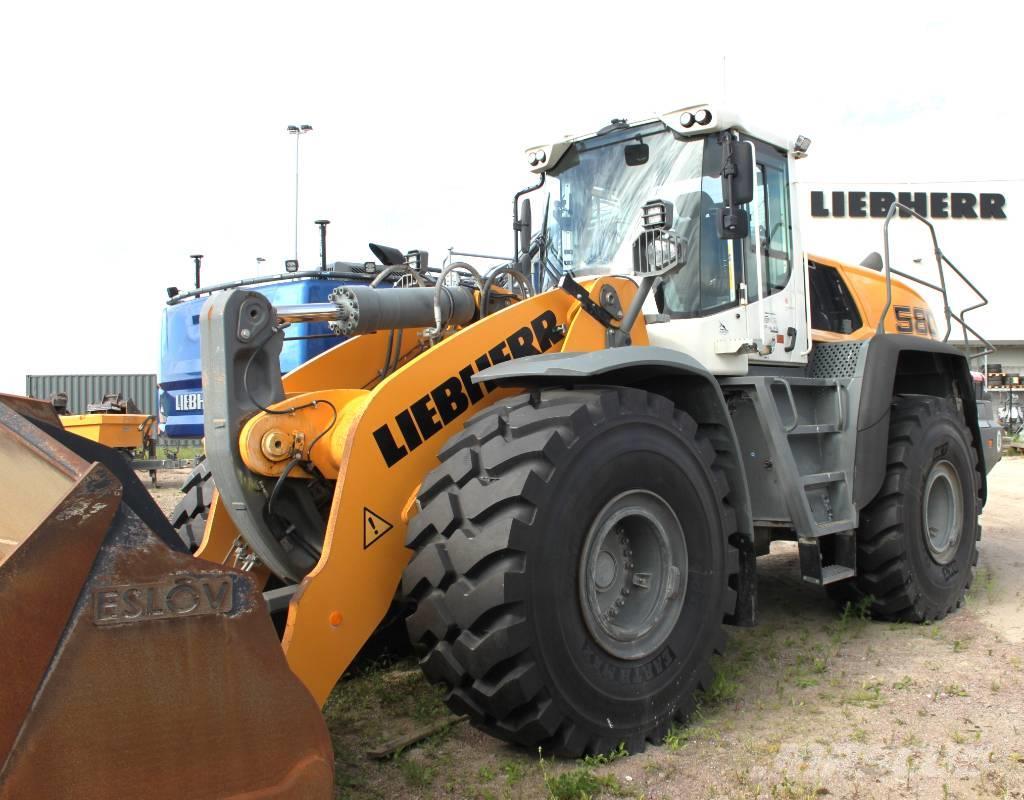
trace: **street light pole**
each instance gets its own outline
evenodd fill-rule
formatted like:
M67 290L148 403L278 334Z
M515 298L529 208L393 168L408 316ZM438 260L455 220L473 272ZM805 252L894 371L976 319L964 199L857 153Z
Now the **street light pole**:
M298 262L298 228L299 206L299 142L302 135L313 131L313 127L307 124L300 125L291 125L287 126L288 133L296 136L296 151L295 162L296 166L295 177L295 234L294 257Z

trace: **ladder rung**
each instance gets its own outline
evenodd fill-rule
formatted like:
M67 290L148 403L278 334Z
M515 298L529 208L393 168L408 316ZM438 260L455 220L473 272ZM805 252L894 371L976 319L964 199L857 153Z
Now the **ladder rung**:
M839 519L820 522L816 522L816 527L815 534L819 537L851 531L854 528L852 519Z
M802 576L805 581L817 585L826 585L850 578L855 575L855 571L849 567L837 565L822 566L820 582L812 577L806 575Z
M837 425L833 423L825 423L823 424L811 424L799 425L787 432L789 436L800 435L827 434L838 433L839 429Z
M815 473L801 476L801 483L805 486L819 485L846 481L846 473L841 471Z

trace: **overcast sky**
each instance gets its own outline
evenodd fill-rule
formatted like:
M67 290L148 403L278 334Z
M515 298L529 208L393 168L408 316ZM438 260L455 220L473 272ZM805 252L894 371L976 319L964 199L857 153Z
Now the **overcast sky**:
M809 135L814 143L798 180L1024 178L1024 159L1018 140L1024 119L1017 88L1024 77L1018 5L993 3L910 4L740 3L313 3L8 3L0 14L0 255L3 259L1 391L22 393L25 373L156 372L165 286L190 286L192 252L205 253L205 282L255 275L257 256L278 267L293 252L295 140L284 131L287 124L311 124L315 130L301 141L300 260L311 267L319 259L315 218L330 218L329 258L368 260L368 240L427 250L439 262L448 247L500 253L511 249L511 195L530 181L522 149L560 135L593 131L615 116L635 117L721 97L775 130Z

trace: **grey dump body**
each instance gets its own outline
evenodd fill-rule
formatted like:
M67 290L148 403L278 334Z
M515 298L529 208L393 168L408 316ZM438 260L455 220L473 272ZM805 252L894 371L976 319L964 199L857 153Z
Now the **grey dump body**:
M911 336L882 334L869 340L816 344L806 367L752 367L748 376L715 378L688 355L658 347L625 347L581 354L563 353L517 359L478 373L473 379L524 387L607 383L633 385L670 393L675 383L691 396L695 387L703 397L694 418L727 426L718 452L732 452L741 468L738 484L732 475L730 501L741 510L741 531L749 534L754 553L765 554L772 539L797 539L804 580L824 586L856 575L856 532L860 511L877 495L885 475L890 409L894 394L933 394L954 400L962 410L979 456L979 491L985 499L985 473L992 463L986 456L966 358L948 344Z

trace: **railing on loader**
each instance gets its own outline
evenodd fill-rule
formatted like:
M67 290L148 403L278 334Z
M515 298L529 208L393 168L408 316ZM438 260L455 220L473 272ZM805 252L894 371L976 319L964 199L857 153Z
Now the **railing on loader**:
M946 256L939 247L934 226L931 222L912 208L895 200L891 205L885 219L883 228L884 248L884 271L886 282L886 303L877 325L876 334L884 333L885 320L892 305L891 275L894 274L927 287L940 293L943 301L946 331L942 341L948 341L952 330L952 319L962 327L965 350L970 347L967 336L968 332L974 335L986 347L981 352L970 354L969 359L978 358L995 352L994 346L964 320L967 312L983 307L988 304L988 299ZM939 276L937 285L918 277L892 267L890 257L889 226L898 209L906 213L901 216L916 219L928 227L931 238ZM967 286L978 297L978 302L962 309L959 315L952 310L949 303L944 266L949 267Z

